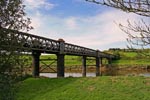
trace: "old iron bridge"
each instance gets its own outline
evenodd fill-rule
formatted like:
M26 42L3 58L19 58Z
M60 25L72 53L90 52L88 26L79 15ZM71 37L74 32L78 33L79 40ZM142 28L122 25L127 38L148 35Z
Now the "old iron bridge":
M4 41L2 47L8 49L13 46L17 50L19 50L23 52L32 52L32 54L33 62L32 60L33 66L33 76L35 77L39 76L40 57L41 53L56 54L57 56L57 77L64 77L64 66L65 58L64 60L65 55L69 55L82 56L82 75L85 76L86 76L86 58L89 57L94 57L96 61L96 76L100 75L100 67L102 60L102 58L104 58L108 59L108 62L111 63L112 58L116 57L115 56L111 54L105 53L98 50L95 50L88 48L80 46L74 44L66 43L65 42L63 39L55 40L39 36L22 32L19 31L2 28L0 28L1 40L2 41Z

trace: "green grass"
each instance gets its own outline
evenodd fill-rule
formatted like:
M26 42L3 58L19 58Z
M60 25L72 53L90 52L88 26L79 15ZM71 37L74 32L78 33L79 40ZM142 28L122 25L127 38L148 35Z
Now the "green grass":
M119 60L115 60L113 61L113 65L131 65L129 66L140 65L138 66L143 65L150 65L149 58L148 58L144 56L142 56L140 55L135 52L128 52L118 51L118 53L119 53L121 58Z
M132 60L128 60L120 59L122 60L117 60L113 61L113 65L116 65L114 64L119 65L150 65L150 63L148 59L142 59Z
M144 56L140 56L135 52L127 52L119 51L119 52L121 59L117 60L115 60L111 63L114 65L119 65L117 66L122 65L132 65L130 66L135 65L150 65L149 58L143 57ZM65 58L65 64L66 68L68 66L73 66L77 65L81 66L82 64L82 57L74 56L70 56L66 55ZM56 56L54 55L42 55L40 59L48 59L46 58L56 59ZM87 60L87 65L95 65L95 60ZM107 60L105 59L103 59L103 64L106 64L107 62ZM48 63L46 64L53 62L51 61L44 61L44 63ZM55 63L52 65L56 65L56 61Z
M119 53L121 58L118 60L113 60L112 64L115 66L115 65L119 66L120 65L127 66L125 65L132 66L137 65L141 66L142 65L150 65L149 59L150 59L150 58L147 58L147 57L139 55L135 52L129 52L117 51L117 53ZM72 56L66 55L65 58L65 67L76 66L82 66L82 57L80 56ZM54 66L52 65L56 66L57 65L57 61L52 60L48 60L46 61L40 61L40 64L41 66L45 64L44 63L48 65L52 63L52 62L55 62L51 65ZM40 59L57 59L56 55L42 55L41 54ZM95 65L95 60L87 60L87 65ZM29 59L30 57L28 64L31 65L32 61L32 57L30 55ZM106 59L103 59L103 63L104 65L108 63ZM109 54L110 53L116 53L116 50L115 52L111 51L111 52L109 50ZM91 58L88 58L88 59L92 59ZM92 58L93 59L94 59L96 58Z
M59 79L53 78L52 79L46 78L30 78L23 81L19 83L19 89L17 95L17 100L149 100L150 98L150 79L145 77L129 77L125 76L123 77L119 76L115 77L105 76L101 76L103 77L85 78L57 78Z
M66 55L65 58L65 65L66 67L71 66L77 66L75 65L81 66L82 64L82 57L80 56L72 56ZM39 57L41 58L39 59L57 59L56 55L43 55ZM90 65L94 65L95 64L94 60L87 60L87 64ZM42 66L42 62L47 63L45 64L49 64L53 62L55 60L51 60L47 61L42 61L41 64ZM56 64L58 62L56 62L54 63L52 64L54 65L58 65ZM87 58L92 59L90 57Z
M135 52L121 52L119 53L123 56L124 55L126 57L133 58L137 56L137 53Z

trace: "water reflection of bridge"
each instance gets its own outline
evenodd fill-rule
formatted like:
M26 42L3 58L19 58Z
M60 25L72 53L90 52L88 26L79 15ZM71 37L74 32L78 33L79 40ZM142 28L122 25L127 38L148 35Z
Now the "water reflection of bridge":
M96 71L96 75L97 77L100 73L100 67L102 60L102 58L106 58L108 61L110 65L112 58L114 58L114 56L110 54L102 52L98 50L94 50L89 48L84 47L68 43L65 43L65 41L63 39L55 40L39 36L26 33L13 30L12 30L1 28L0 30L0 34L4 34L5 35L3 39L2 37L2 41L5 41L2 46L6 50L12 46L18 50L25 52L32 52L32 54L33 62L32 60L33 66L33 76L39 76L40 57L41 53L54 54L56 54L57 58L57 77L64 77L64 66L65 58L64 60L65 55L69 55L82 56L82 76L86 76L86 68L87 64L86 63L87 57L94 57L95 59Z

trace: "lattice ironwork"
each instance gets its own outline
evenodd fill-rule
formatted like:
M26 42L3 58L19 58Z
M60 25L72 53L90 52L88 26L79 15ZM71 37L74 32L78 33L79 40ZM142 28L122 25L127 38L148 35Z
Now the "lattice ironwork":
M12 46L17 48L17 50L22 50L28 52L34 51L34 50L38 51L42 53L52 53L57 54L61 53L69 55L85 56L94 57L99 57L112 58L115 56L106 53L91 49L84 47L83 47L76 45L63 42L65 41L60 41L54 40L47 38L30 34L13 30L6 29L2 28L0 28L0 37L3 45L1 46L4 49L8 48Z
M81 55L87 55L92 56L96 56L96 50L91 49L79 46L67 43L65 43L65 48L64 52L66 52L68 54Z
M3 38L4 40L3 46L6 47L13 46L19 49L22 49L30 51L35 50L37 50L43 52L53 52L51 53L59 52L59 42L55 40L50 39L38 36L30 34L17 31L13 30L3 29L1 29L0 34L4 34L6 36Z

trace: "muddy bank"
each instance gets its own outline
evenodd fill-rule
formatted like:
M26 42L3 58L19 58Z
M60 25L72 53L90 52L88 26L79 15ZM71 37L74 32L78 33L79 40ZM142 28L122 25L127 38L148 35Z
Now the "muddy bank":
M124 66L112 65L113 66L108 65L104 66L104 64L101 68L100 66L100 71L101 75L108 75L112 76L123 75L135 75L145 73L150 73L150 66L148 65L141 65L143 66L136 65L132 66L126 65L128 66L122 65ZM66 66L65 68L65 72L68 73L82 73L82 66ZM40 73L57 73L57 69L56 66L53 66L49 67L40 67ZM96 67L94 66L87 66L87 73L95 73L96 69ZM32 67L25 67L27 68L23 68L23 73L26 74L32 74Z
M135 76L140 74L149 73L150 73L150 67L148 66L139 66L135 65L137 66L122 66L124 67L120 66L110 66L112 67L105 66L101 67L100 71L101 69L101 74L104 75L116 76L121 75L130 75Z

